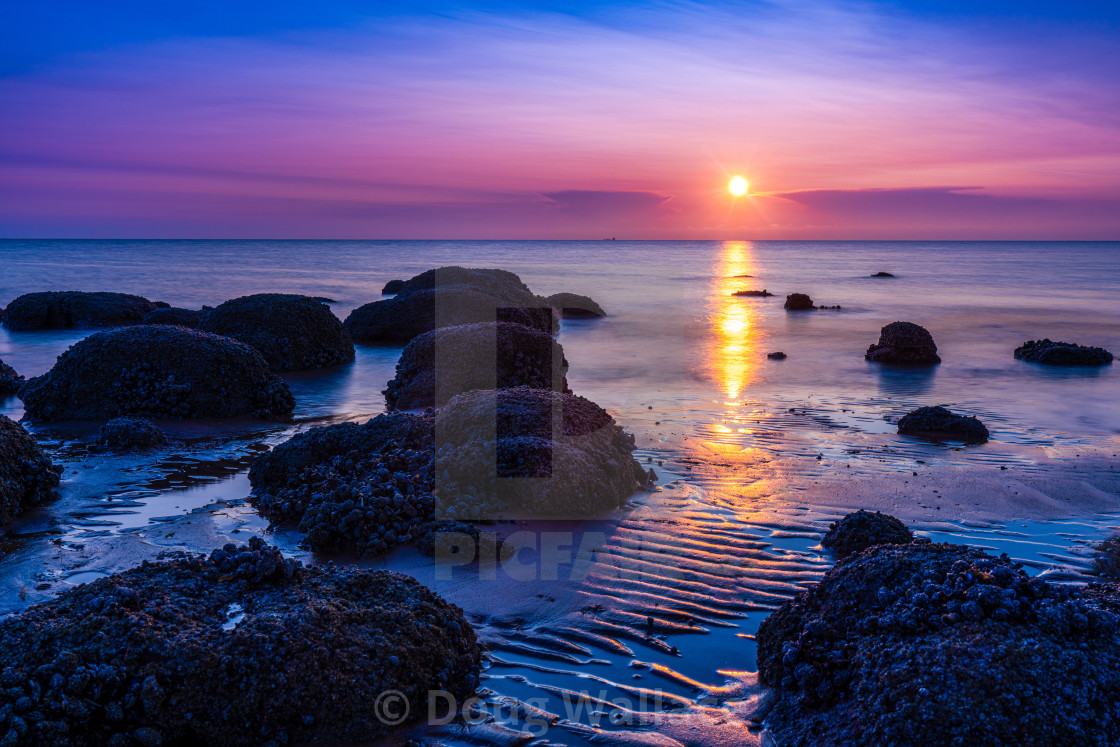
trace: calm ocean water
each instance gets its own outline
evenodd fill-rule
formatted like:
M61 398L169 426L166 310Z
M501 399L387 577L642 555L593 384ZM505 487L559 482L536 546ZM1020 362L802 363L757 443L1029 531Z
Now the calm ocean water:
M384 282L446 264L512 269L538 294L572 291L592 296L610 313L604 320L564 322L561 332L572 390L602 404L637 438L639 459L656 463L663 487L603 523L564 528L581 548L594 536L596 552L577 577L574 563L556 579L489 581L467 573L436 579L430 561L405 548L374 564L410 573L465 609L488 650L483 697L498 718L465 736L451 728L434 736L446 744L515 744L509 728L543 737L505 709L522 703L558 717L550 742L589 744L650 744L651 727L684 744L758 744L744 724L759 696L753 634L771 608L820 576L830 561L818 548L819 532L836 513L797 504L796 492L828 474L864 479L920 474L932 502L947 504L962 486L938 483L940 464L983 468L994 474L1038 475L1087 449L1117 451L1120 444L1120 364L1096 369L1048 369L1014 360L1012 350L1024 341L1045 337L1120 350L1120 243L770 242L558 242L2 241L0 245L0 305L24 292L62 289L123 291L193 308L256 292L290 292L329 297L338 316L379 297ZM252 439L276 442L296 428L377 414L401 348L360 346L354 363L332 370L291 375L297 422L160 456L158 465L73 451L73 433L34 428L68 466L60 500L18 527L26 547L0 562L0 575L34 590L27 599L0 584L0 615L168 549L208 551L228 538L260 533L289 553L315 563L292 533L270 531L245 501ZM1076 578L1087 566L1088 547L1116 527L1120 517L1106 514L1049 521L963 522L947 510L944 519L920 528L933 539L964 542L1003 551L1056 579ZM991 443L965 449L898 436L892 421L914 407L932 403L980 416L993 432ZM901 370L869 364L862 357L884 323L911 320L931 330L944 362L933 369ZM0 329L0 358L27 376L42 374L84 331L13 333ZM607 700L636 702L657 690L672 702L616 721ZM818 304L843 308L789 315L781 302L791 292L808 292ZM772 486L755 490L761 474L775 472L795 498L775 507ZM733 291L766 288L774 298L736 298ZM0 413L21 417L19 399L0 401ZM174 436L198 436L189 426L166 424ZM768 361L767 352L787 352L786 361ZM662 632L648 635L650 617Z
M875 432L889 429L882 420L914 405L947 403L983 417L1003 443L1089 442L1120 433L1120 373L1115 366L1091 370L1049 370L1015 361L1010 352L1025 340L1047 337L1120 350L1120 243L926 242L743 242L57 241L0 241L0 304L24 292L50 289L115 290L195 308L254 292L292 292L331 297L338 316L379 297L383 282L449 263L516 271L539 294L569 291L593 295L611 315L600 323L568 325L560 337L573 368L570 375L574 388L620 414L652 404L687 428L687 410L706 411L727 401L771 407L819 402L852 427ZM302 416L380 412L380 390L395 364L396 351L367 347L354 367L295 382ZM864 362L862 354L884 324L897 320L915 321L931 330L945 362L924 372L890 370ZM48 370L56 356L83 333L0 333L0 357L29 377ZM783 296L806 291L820 304L841 305L843 310L791 315L782 310ZM733 298L732 291L755 288L777 294L771 299ZM767 351L784 350L790 358L781 364L765 360ZM894 279L868 278L879 270L896 274ZM17 415L19 402L7 402L4 411Z

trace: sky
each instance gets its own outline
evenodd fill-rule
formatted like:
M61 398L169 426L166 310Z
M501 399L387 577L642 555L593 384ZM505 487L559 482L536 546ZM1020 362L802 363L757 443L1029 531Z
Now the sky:
M742 2L420 2L167 0L35 1L0 9L0 238L26 238L837 239L1120 240L1120 3L983 0L746 0ZM734 174L750 181L750 194L734 198L726 186Z

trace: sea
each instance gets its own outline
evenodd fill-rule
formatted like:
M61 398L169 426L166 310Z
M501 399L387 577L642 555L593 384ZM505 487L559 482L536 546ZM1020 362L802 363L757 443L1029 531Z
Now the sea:
M942 517L914 526L920 535L1007 552L1029 570L1061 582L1082 583L1091 569L1092 544L1120 530L1120 494L1104 492L1089 511L1071 503L1047 516L994 515L978 521L953 514L953 492L968 491L968 480L940 480L939 475L1001 469L1036 481L1059 469L1076 475L1080 459L1095 454L1094 470L1120 468L1120 407L1120 366L1052 368L1016 360L1012 352L1025 341L1049 338L1120 351L1120 242L448 241L91 241L0 240L0 305L26 292L49 290L119 291L191 309L262 291L326 297L338 317L380 297L384 283L447 264L511 270L539 295L575 292L595 298L609 316L594 320L564 320L560 333L571 390L598 403L636 437L638 460L659 472L659 489L638 495L620 512L581 524L524 527L530 576L501 582L464 566L448 577L409 549L364 565L408 572L465 608L487 650L483 686L469 722L418 725L406 733L452 744L755 744L761 737L749 718L765 693L756 676L754 631L772 609L821 577L833 561L818 545L822 531L844 512L814 503L820 484L839 477L878 496L883 481L922 476ZM269 527L248 505L247 466L258 451L310 427L372 417L384 409L383 393L402 348L359 345L355 362L334 369L285 375L298 402L292 421L236 432L205 424L165 424L178 445L150 460L88 453L89 432L26 424L66 468L60 500L8 528L18 543L0 562L0 616L118 570L123 557L147 557L166 549L208 552L219 539L259 534L308 564L325 561L303 549L291 528ZM919 323L933 334L943 363L919 370L882 366L863 359L882 326L898 320ZM982 446L922 441L896 433L897 418L926 404L981 418L992 434ZM48 372L57 356L91 330L16 332L0 329L0 358L29 378ZM810 294L819 311L787 313L783 298L793 292ZM0 400L0 414L22 418L19 398ZM79 548L62 561L45 549L51 543ZM546 562L542 531L557 534L548 541L559 562ZM742 290L767 290L771 297L735 296Z

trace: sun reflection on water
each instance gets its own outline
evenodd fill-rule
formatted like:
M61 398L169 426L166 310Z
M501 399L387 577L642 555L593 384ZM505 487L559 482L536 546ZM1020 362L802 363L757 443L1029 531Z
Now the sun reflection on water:
M741 276L752 275L751 246L749 242L727 241L722 246L712 292L712 325L713 329L708 356L710 374L719 383L727 399L737 400L753 377L752 355L756 334L752 308L749 300L731 295L736 291L751 288L750 279Z

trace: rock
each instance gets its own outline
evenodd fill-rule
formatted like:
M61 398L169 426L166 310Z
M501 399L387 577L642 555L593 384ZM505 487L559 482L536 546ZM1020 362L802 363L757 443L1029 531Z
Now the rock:
M941 359L937 354L937 348L932 337L928 331L919 325L909 322L897 321L882 327L878 344L870 345L864 357L870 361L899 365L931 365L940 363Z
M767 358L771 360L784 360L788 357L784 352L778 351L767 353Z
M190 328L200 328L210 308L205 307L199 310L172 307L158 308L145 315L141 321L142 324L156 324L180 326Z
M310 297L286 294L256 294L227 301L207 313L201 327L204 331L233 338L252 346L260 352L273 370L282 371L330 367L353 360L355 355L353 344L342 324L327 305Z
M247 546L228 545L207 557L178 554L76 588L0 622L0 720L18 712L29 733L40 738L27 744L160 744L243 745L371 742L387 734L391 728L377 716L402 716L405 725L426 717L428 691L445 691L460 702L476 692L481 657L475 635L460 609L447 603L414 580L400 574L323 565L306 568L254 537ZM381 695L394 690L402 701L387 703Z
M1090 366L1109 365L1113 360L1113 354L1103 348L1082 346L1071 343L1059 342L1044 339L1037 341L1028 341L1015 350L1014 358L1047 365L1066 366Z
M12 519L25 510L53 499L61 470L55 467L32 436L21 425L0 414L0 526L9 523Z
M307 430L256 459L250 470L251 502L275 525L295 525L306 534L305 545L318 551L346 551L361 557L377 556L401 544L420 542L432 529L432 521L474 521L513 516L583 516L617 507L651 479L632 457L633 442L600 407L573 395L521 387L511 389L469 392L455 397L434 414L386 413L363 424L348 423Z
M563 319L585 319L606 317L606 313L597 302L586 296L570 293L559 293L546 297L547 302Z
M397 365L395 378L389 382L385 394L389 409L409 410L442 405L455 395L475 389L509 388L517 386L568 391L565 375L568 367L562 348L551 335L536 329L505 322L492 322L441 328L416 336L404 349Z
M465 520L525 517L545 518L586 517L619 507L638 490L648 484L649 476L633 458L634 438L624 432L604 410L589 400L570 394L522 387L500 390L467 392L454 398L436 413L436 470L438 474L437 516Z
M126 416L112 419L101 428L97 445L117 450L145 450L159 447L165 445L167 440L163 432L150 421L146 419Z
M736 291L731 295L739 297L771 297L775 294L771 293L764 289L765 290L744 290ZM787 297L787 309L789 301ZM800 295L799 293L794 295Z
M822 540L821 545L842 557L865 550L869 547L880 544L907 544L913 540L914 536L902 522L891 516L878 512L860 510L847 515L840 520L831 524L828 531Z
M1095 547L1094 563L1098 574L1111 579L1120 580L1120 537L1114 537Z
M794 293L787 296L784 306L787 311L796 311L811 310L815 309L812 299L808 295L799 293Z
M106 292L52 291L25 294L11 301L6 308L3 323L8 329L21 331L47 329L86 328L109 327L140 323L145 315L157 308L157 304L139 296Z
M987 442L990 433L979 419L973 416L963 416L954 414L943 405L933 407L921 407L900 418L898 422L898 433L940 440L954 440L975 444Z
M176 326L140 325L96 333L74 344L60 356L49 373L29 380L20 391L29 417L45 421L70 420L106 420L126 415L172 418L226 418L249 414L263 418L285 417L295 406L287 383L272 373L258 351L236 340Z
M892 273L881 271L869 276L875 278L892 278L896 277Z
M405 287L405 280L395 279L397 280L392 280L386 283L382 290L382 295L396 295Z
M20 375L10 366L0 360L0 397L11 394L15 394L24 383L24 378Z
M345 320L345 326L355 341L366 343L406 343L416 336L436 328L483 322L504 321L522 324L552 334L558 327L548 302L530 291L515 274L503 270L445 267L427 271L405 282L395 297L370 303L355 309Z
M295 526L305 534L305 545L317 551L345 551L360 557L378 556L399 545L412 542L424 534L434 517L433 488L433 416L387 412L362 424L346 423L308 430L295 436L255 460L249 472L252 505L275 525Z
M895 744L1120 745L1120 588L1115 584L1094 585L1083 591L1030 578L1005 555L997 559L965 546L917 542L904 545L879 545L841 560L823 579L763 620L757 635L760 679L774 689L775 698L766 722L782 745Z

